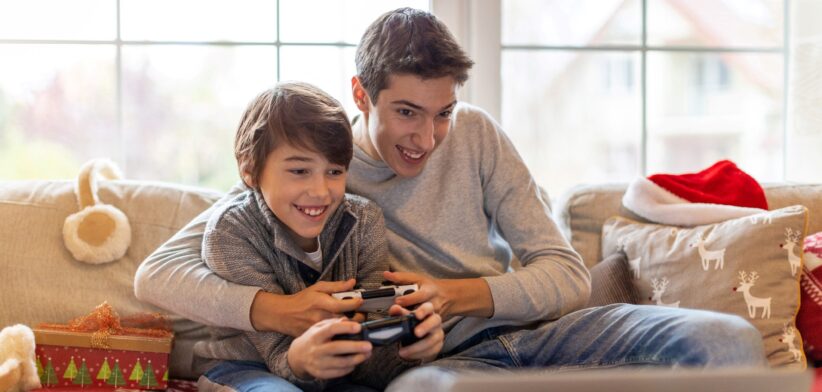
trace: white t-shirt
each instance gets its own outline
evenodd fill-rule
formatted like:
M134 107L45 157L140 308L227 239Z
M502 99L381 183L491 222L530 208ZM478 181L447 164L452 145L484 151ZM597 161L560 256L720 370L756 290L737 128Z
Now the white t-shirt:
M313 252L306 252L309 259L312 263L310 267L316 271L322 271L322 261L323 255L321 246L318 238L317 243L317 250Z

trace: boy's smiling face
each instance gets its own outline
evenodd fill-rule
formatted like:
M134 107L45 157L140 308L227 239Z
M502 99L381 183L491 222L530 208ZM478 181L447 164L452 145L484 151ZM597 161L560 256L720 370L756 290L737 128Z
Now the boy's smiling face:
M359 146L371 157L385 162L398 175L404 177L413 177L421 173L431 154L446 137L450 127L450 117L456 103L457 82L450 76L428 79L408 74L395 74L389 76L386 89L380 90L376 105L371 101L356 76L352 82L355 102L363 115L365 128L355 137Z
M290 231L298 245L305 251L315 251L317 247L317 239L328 219L336 210L344 198L347 171L344 166L331 163L320 153L296 147L283 143L267 156L264 167L259 177L259 188L267 205L275 215Z

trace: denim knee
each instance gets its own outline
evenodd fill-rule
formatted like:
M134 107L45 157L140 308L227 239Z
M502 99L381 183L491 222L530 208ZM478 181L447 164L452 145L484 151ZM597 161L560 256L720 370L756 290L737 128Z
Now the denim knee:
M300 389L287 381L269 372L264 363L251 361L222 361L199 378L197 387L201 391L211 391L262 392L272 391L285 392L300 392Z
M725 344L733 347L733 349L725 349L726 353L733 353L725 358L728 363L740 366L767 366L764 344L761 332L757 329L750 322L739 316L735 315L724 315L725 320L723 320ZM723 328L718 326L717 329Z
M689 353L679 365L692 366L719 367L735 367L766 366L765 352L761 333L748 321L738 316L713 312L696 311L691 314L681 330L681 343L690 347Z
M435 391L441 391L450 390L456 380L457 375L454 370L435 366L424 366L408 370L390 383L385 392Z

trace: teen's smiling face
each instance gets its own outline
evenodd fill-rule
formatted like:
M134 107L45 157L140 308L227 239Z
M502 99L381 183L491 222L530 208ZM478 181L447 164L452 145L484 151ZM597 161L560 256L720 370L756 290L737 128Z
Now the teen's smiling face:
M385 162L398 176L411 177L418 175L423 169L432 152L437 148L447 135L450 127L450 117L456 103L457 83L452 76L429 79L407 74L394 75L389 76L386 88L380 91L376 105L368 96L356 77L352 81L355 102L363 114L364 126L355 137L357 144L371 157Z
M259 179L259 188L267 205L278 219L285 225L301 248L306 251L315 251L317 247L317 239L327 221L343 200L347 173L344 166L331 163L320 153L294 147L284 142L268 155Z

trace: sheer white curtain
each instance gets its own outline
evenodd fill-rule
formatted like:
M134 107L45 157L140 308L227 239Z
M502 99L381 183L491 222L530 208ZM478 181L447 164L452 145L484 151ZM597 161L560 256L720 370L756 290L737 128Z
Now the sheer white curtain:
M790 64L788 87L788 113L787 140L788 146L786 158L787 179L793 181L822 183L822 22L822 3L818 0L797 0L792 2L790 41Z

